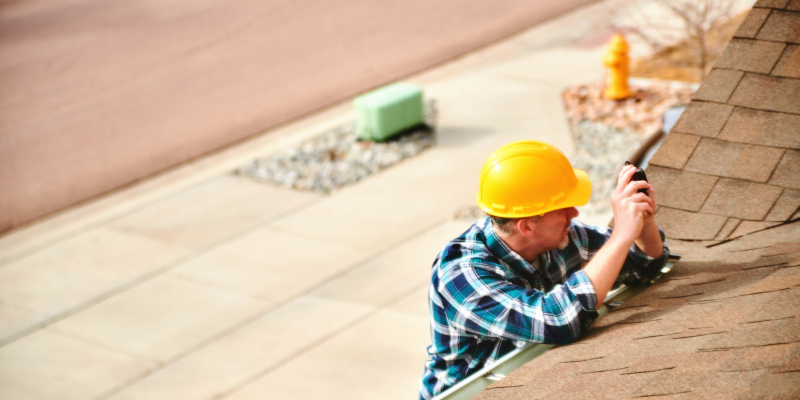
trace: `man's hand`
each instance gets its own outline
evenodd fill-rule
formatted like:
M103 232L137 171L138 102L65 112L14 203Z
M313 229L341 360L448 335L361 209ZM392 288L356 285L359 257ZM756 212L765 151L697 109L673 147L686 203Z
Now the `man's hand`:
M651 257L660 257L664 250L660 235L654 219L655 209L655 192L652 186L646 181L630 181L636 170L635 166L625 166L620 172L617 185L611 200L615 224L610 238L589 263L584 267L584 271L592 282L598 301L601 305L616 279L621 269L631 245L635 243L644 253ZM638 193L638 189L647 189L648 194Z
M614 216L614 228L612 236L621 242L630 245L640 237L645 227L650 225L655 226L654 218L655 210L654 189L647 181L631 181L631 178L636 171L636 167L629 165L622 168L619 174L616 189L611 198L612 209ZM648 194L638 193L638 189L647 189Z

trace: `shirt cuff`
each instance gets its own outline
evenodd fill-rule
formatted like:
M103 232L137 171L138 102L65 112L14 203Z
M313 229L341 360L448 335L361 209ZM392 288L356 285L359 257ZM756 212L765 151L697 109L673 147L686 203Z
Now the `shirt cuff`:
M642 265L646 265L651 261L655 259L644 252L635 244L632 244L630 250L629 248L629 253L631 257L637 264Z
M638 264L644 266L648 264L652 261L663 257L663 254L661 257L655 258L648 255L643 251L634 243L629 250L629 253L632 259ZM665 236L663 232L659 228L659 232L664 250L664 254L668 253L667 252L667 246Z

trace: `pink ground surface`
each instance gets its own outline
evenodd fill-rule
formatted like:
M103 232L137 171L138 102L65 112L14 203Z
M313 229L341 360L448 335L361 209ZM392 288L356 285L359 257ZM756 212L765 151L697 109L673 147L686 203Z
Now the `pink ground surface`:
M231 2L204 0L0 0L0 229L0 233L91 198L347 98L476 49L592 0L492 0L394 0L280 1L242 0Z

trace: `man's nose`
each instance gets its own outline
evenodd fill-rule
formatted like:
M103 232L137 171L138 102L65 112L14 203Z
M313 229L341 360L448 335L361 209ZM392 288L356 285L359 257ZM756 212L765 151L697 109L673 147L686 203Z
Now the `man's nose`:
M567 214L570 219L576 218L579 214L579 212L577 208L575 207L571 207L567 209Z

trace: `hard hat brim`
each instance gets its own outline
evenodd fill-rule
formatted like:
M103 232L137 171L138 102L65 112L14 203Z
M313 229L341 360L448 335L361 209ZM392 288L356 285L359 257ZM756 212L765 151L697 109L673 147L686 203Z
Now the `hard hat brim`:
M588 204L592 191L592 184L587 174L583 171L578 169L574 169L578 183L575 189L567 195L567 199L563 202L567 204L557 208L577 207Z

